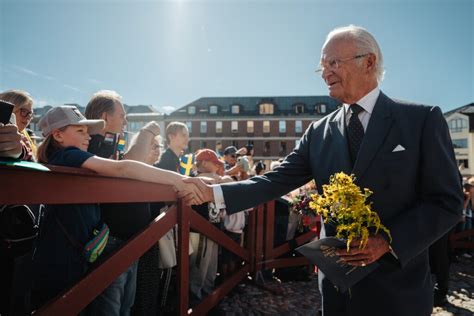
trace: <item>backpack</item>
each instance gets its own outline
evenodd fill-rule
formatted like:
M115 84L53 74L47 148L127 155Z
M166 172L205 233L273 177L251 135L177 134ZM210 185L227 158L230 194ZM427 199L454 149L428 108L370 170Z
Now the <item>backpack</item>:
M37 224L36 217L28 205L0 205L0 237L1 247L8 250L31 249L34 241L38 234L39 229Z

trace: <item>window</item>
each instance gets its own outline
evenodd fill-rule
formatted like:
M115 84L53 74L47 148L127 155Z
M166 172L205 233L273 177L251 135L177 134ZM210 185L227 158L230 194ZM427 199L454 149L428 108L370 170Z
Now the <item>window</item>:
M239 114L240 112L240 106L238 105L232 105L231 109L231 113L234 114Z
M295 133L302 133L303 129L302 126L302 122L301 120L297 120L296 122L295 120Z
M305 109L305 108L304 104L296 104L294 107L295 110L295 114L303 114Z
M461 166L463 168L469 168L468 160L467 159L463 159L461 160L457 160L458 166Z
M188 109L188 114L193 115L196 113L196 107L194 106L189 106Z
M200 141L200 148L198 149L203 149L207 148L207 142L205 141Z
M222 148L222 143L219 141L217 141L215 146L215 150L218 155L218 156L222 156L223 155Z
M238 121L232 121L231 124L231 132L235 134L238 133Z
M207 132L207 122L205 121L201 121L200 126L200 133L202 134L206 134Z
M262 114L273 114L274 112L274 105L271 103L263 103L259 105L259 113Z
M279 151L279 155L282 156L286 156L287 152L286 142L280 142Z
M130 122L128 123L129 127L129 130L133 132L137 132L138 131L143 127L145 123L143 122Z
M254 121L247 121L247 133L254 133Z
M468 124L466 119L458 118L450 121L449 124L450 131L454 133L457 132L462 132L462 130L468 127Z
M279 121L279 133L282 134L286 133L286 121Z
M327 110L327 108L326 104L320 104L318 107L319 110L318 113L325 114Z
M269 156L267 155L270 155L270 141L266 141L264 142L263 155Z
M216 121L216 134L221 134L222 132L222 121Z
M187 121L186 123L188 130L191 135L192 132L192 122L191 121Z
M299 145L300 141L300 139L297 139L296 141L295 139L295 147L296 149Z
M467 148L467 139L454 139L452 141L454 149L455 148Z
M268 133L266 134L270 133L270 121L263 121L263 133Z
M218 112L218 106L216 105L211 105L209 108L209 113L212 114L217 114Z
M231 142L231 145L237 148L239 148L238 141L234 140Z

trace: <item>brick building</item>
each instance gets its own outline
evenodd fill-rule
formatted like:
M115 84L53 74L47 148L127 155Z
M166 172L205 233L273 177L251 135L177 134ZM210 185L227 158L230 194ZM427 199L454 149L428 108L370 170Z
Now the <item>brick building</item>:
M188 104L173 112L165 117L165 125L172 121L178 121L186 123L190 131L190 141L189 150L194 151L201 148L210 148L220 152L228 146L233 145L238 148L250 144L254 145L254 161L261 160L270 161L284 157L291 152L310 123L319 119L336 110L340 103L332 98L325 96L287 96L283 97L205 97Z

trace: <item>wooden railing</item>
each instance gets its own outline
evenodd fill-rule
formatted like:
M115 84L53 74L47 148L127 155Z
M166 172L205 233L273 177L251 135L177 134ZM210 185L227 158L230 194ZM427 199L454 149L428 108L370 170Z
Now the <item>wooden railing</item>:
M453 249L474 249L474 229L468 229L470 230L465 230L461 232L456 233L452 233L449 237L450 248Z
M178 315L204 315L249 274L256 274L261 269L309 264L304 258L292 258L278 259L282 255L291 250L288 244L273 248L273 227L274 215L274 201L258 206L255 211L250 212L247 234L247 247L243 248L179 200L173 188L169 186L126 179L105 177L80 169L48 166L51 172L0 166L0 204L57 204L154 202L158 201L174 203L173 207L153 220L146 228L135 236L80 281L33 313L39 315L76 315L83 309L134 262L174 226L178 225L177 283L178 293ZM241 258L244 263L232 276L227 279L200 303L190 311L189 306L189 234L191 228L208 237ZM316 235L313 231L297 238L296 244L302 244Z

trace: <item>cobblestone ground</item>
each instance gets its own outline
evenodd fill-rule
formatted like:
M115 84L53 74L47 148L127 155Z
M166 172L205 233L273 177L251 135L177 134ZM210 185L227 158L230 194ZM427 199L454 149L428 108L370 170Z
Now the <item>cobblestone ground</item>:
M214 314L229 316L254 315L317 315L321 302L320 294L317 288L317 276L313 276L309 282L283 282L281 283L276 280L266 282L266 286L270 288L270 291L249 283L241 284L222 300L219 306L219 312ZM450 278L451 278L450 289L448 297L448 303L442 307L435 307L431 316L472 316L474 313L474 258L459 256L459 262L451 265Z

